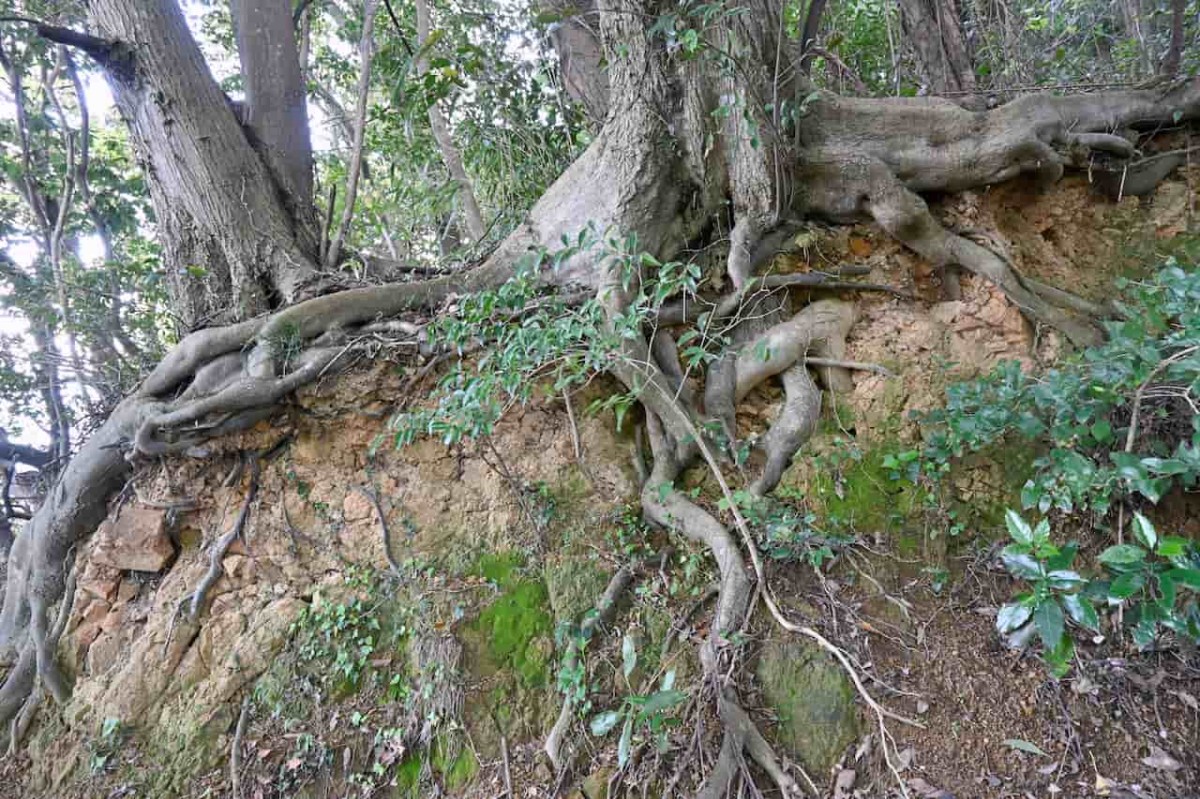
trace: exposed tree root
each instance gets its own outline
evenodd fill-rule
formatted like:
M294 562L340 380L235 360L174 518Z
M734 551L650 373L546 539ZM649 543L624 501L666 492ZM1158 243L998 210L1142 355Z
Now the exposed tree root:
M656 554L651 556L636 559L621 566L610 579L593 612L586 615L575 634L576 638L585 641L589 640L597 628L610 622L616 610L618 600L630 586L641 569L651 562L664 560L667 554ZM562 755L563 745L575 714L576 697L568 693L564 698L556 721L544 742L543 749L555 770L561 774L566 762ZM570 645L563 666L563 670L572 671L578 666L579 649Z
M233 542L242 537L259 487L259 461L257 455L247 454L243 456L250 471L249 485L243 504L233 526L213 544L209 560L209 568L187 601L188 607L188 621L193 624L197 623L202 612L209 591L223 573L223 559Z

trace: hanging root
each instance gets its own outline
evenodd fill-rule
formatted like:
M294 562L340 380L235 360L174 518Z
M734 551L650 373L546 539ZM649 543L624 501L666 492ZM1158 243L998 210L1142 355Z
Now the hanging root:
M378 517L382 543L386 559L393 575L398 578L402 578L402 570L400 565L393 554L391 534L382 505L377 492L372 489L360 486L355 489L372 503Z
M187 601L189 606L188 621L192 624L197 623L204 606L209 591L222 574L224 557L233 542L242 537L249 518L251 508L257 494L259 485L259 459L257 455L246 453L243 458L250 471L249 484L244 502L233 526L214 544L210 553L209 568Z
M672 554L668 551L663 553L639 558L622 565L613 575L592 612L586 615L575 634L575 638L581 641L589 641L597 628L610 622L616 610L618 600L629 588L642 569L652 562L664 562ZM562 774L567 765L562 755L562 748L575 713L576 696L568 693L564 697L557 719L543 745L543 749L557 773ZM579 650L576 646L569 646L563 666L564 671L572 671L578 666Z

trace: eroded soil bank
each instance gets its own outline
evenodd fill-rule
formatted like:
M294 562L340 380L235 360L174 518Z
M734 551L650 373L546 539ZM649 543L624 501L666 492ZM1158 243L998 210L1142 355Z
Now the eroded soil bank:
M701 774L670 757L681 738L717 735L710 711L687 699L699 675L694 643L705 637L714 569L703 552L637 523L632 424L619 431L611 413L584 414L585 405L615 388L599 380L566 406L559 395L509 414L492 440L452 448L430 440L395 451L386 424L398 406L413 365L385 352L342 375L302 391L280 416L244 435L145 465L115 503L105 524L76 556L74 609L58 655L76 683L66 708L43 708L28 735L29 751L7 759L6 796L478 796L550 796L659 795L670 786L688 796ZM1115 641L1084 646L1070 678L1053 682L1037 659L1001 648L992 620L1013 587L995 561L1001 514L1024 482L1029 453L995 452L962 465L947 500L967 510L956 533L889 477L883 461L920 435L909 413L938 405L948 384L1010 358L1036 370L1061 354L1057 335L1033 329L995 289L964 276L960 300L943 300L942 276L871 227L813 228L778 266L791 272L853 263L905 295L862 294L846 357L887 366L894 376L857 372L851 392L826 398L821 431L801 452L777 494L821 529L851 541L818 569L803 561L767 559L776 597L852 654L880 701L926 724L923 730L894 725L900 772L911 795L968 797L1121 795L1184 796L1200 779L1197 662L1190 652L1135 656ZM1068 179L1044 195L1021 183L955 198L937 212L955 230L998 230L988 242L1027 275L1099 299L1156 246L1184 232L1199 172L1164 183L1150 202L1098 200L1083 178ZM758 616L747 629L741 693L774 742L810 775L824 796L882 796L898 789L881 756L877 729L837 664ZM577 626L622 564L650 552L663 554L641 570L612 622L584 646L581 673L560 670ZM242 452L266 453L244 537L227 552L199 625L188 624L182 605L208 569L211 544L235 523L251 481ZM628 768L618 769L622 723L603 736L587 729L597 713L635 709L667 681L681 694L655 726L635 725ZM582 692L572 778L557 786L541 745L558 715L563 689ZM760 434L778 409L779 391L766 387L738 415L741 436ZM696 471L689 486L716 500L712 482Z

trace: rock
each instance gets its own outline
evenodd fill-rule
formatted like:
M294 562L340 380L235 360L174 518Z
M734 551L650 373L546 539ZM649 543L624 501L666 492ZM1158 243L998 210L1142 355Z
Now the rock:
M160 572L174 554L174 549L165 529L165 514L163 510L129 506L124 506L116 518L102 522L96 534L97 540L92 556L93 562L121 570L131 570L149 572Z
M101 565L94 560L89 559L77 583L77 591L85 595L111 603L115 598L121 578L121 570L105 565ZM78 598L76 601L82 608L83 604Z
M122 650L119 633L114 631L105 633L96 639L88 649L86 661L88 673L94 676L107 672L119 660Z
M810 774L827 775L843 752L857 738L857 724L853 688L839 666L816 647L805 642L785 642L771 641L764 647L756 671L765 699L778 715L777 740L795 757L801 761Z

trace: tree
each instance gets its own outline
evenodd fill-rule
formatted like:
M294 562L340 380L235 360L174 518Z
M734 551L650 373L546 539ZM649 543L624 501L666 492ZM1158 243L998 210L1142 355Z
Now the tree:
M12 666L0 692L0 729L6 730L39 681L58 700L70 690L54 662L55 628L48 614L64 593L64 558L95 527L136 459L177 451L269 416L281 398L337 364L354 331L406 312L436 313L449 297L498 287L533 264L541 291L595 295L608 331L620 331L618 348L604 366L636 396L644 413L654 462L640 499L647 520L705 544L718 564L722 586L702 661L724 728L722 749L700 792L701 797L723 796L747 754L790 796L799 791L721 677L761 571L735 501L733 530L674 487L675 478L697 459L713 471L731 501L719 460L733 447L735 404L762 381L778 376L786 393L784 409L764 440L766 467L746 488L753 497L767 495L814 427L822 396L807 366L819 363L818 382L830 389L845 381L842 345L855 313L850 303L825 299L794 312L778 289L803 280L845 290L834 277L762 275L782 231L797 218L869 219L936 266L957 266L991 281L1035 323L1057 330L1077 345L1097 341L1103 308L1019 275L1002 256L941 225L921 194L968 190L1028 175L1048 183L1097 155L1128 162L1136 150L1124 131L1200 117L1200 80L1148 89L1066 96L1030 94L984 114L938 98L846 98L819 90L803 75L801 42L785 35L783 3L749 0L737 9L630 0L558 9L595 36L561 35L555 40L593 108L608 109L594 138L487 257L469 268L427 279L330 291L335 275L322 271L320 236L311 229L305 145L292 65L266 75L295 52L259 32L278 29L288 8L278 0L244 0L235 13L248 104L239 118L215 82L174 1L94 0L89 8L90 35L42 25L41 36L84 49L104 70L147 176L172 287L190 325L211 325L185 336L78 450L12 549L0 625L0 643ZM723 247L724 289L676 303L669 295L698 285L663 282L655 267L708 244ZM729 339L703 369L703 393L694 396L678 356L681 336ZM616 232L626 257L601 257L581 243L589 230ZM651 317L630 315L643 288L656 280L664 295ZM789 628L831 646L813 630L788 622L762 585L772 615ZM200 620L193 613L178 635L194 636Z

